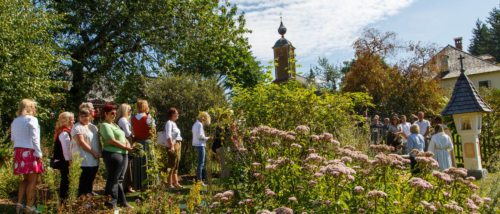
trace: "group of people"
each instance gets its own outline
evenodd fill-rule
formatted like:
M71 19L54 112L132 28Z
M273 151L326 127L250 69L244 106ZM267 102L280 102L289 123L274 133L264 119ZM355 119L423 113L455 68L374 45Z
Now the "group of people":
M444 170L453 166L453 143L451 137L451 133L447 126L443 122L441 117L436 117L434 121L435 125L433 128L430 121L425 119L425 115L424 112L418 112L417 116L412 116L411 123L407 121L406 115L400 115L399 117L396 115L391 118L385 118L382 124L378 115L375 115L370 126L372 143L378 144L383 142L396 148L402 148L405 154L408 154L411 162L411 167L413 172L417 172L415 155L412 151L415 149L419 151L428 151L433 153L435 158L439 165L440 170Z
M99 168L100 158L102 158L107 172L105 194L111 196L111 200L105 204L110 207L132 207L126 202L125 193L147 188L148 179L147 168L148 155L138 157L133 156L137 143L148 154L152 141L151 129L156 126L155 121L149 113L149 106L147 101L142 99L137 101L137 114L133 115L131 106L127 104L122 104L118 107L111 103L105 104L99 112L101 120L97 126L92 123L98 114L91 103L82 103L79 107L76 124L74 114L70 112L59 113L55 128L53 151L49 166L60 171L61 179L59 190L59 195L62 203L67 199L69 186L69 170L74 158L79 157L81 172L78 187L78 195L96 195L93 191L93 183ZM40 126L36 117L37 105L33 100L23 99L19 104L17 115L11 125L11 138L14 143L14 174L25 176L20 184L18 194L17 211L35 212L34 201L35 186L39 175L43 172ZM170 188L182 188L177 175L181 156L181 143L183 139L176 122L179 117L179 111L175 108L170 108L166 113L167 117L164 129L160 133L158 139L162 139L167 142L158 142L165 146L168 159L167 166L169 170L167 183ZM196 175L197 180L203 181L206 176L205 165L207 141L211 138L205 132L205 127L211 124L211 116L206 112L200 112L192 128L192 145L198 156ZM218 126L215 136L212 150L218 155L221 166L223 176L228 176L224 166L224 158L223 151L220 147L224 138L221 134ZM22 204L26 195L26 205Z

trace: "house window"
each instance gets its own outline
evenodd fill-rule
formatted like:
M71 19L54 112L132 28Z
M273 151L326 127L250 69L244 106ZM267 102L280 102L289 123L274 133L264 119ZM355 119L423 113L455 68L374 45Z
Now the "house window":
M485 80L483 81L479 81L478 84L481 89L481 87L490 88L491 86L491 81L489 80Z

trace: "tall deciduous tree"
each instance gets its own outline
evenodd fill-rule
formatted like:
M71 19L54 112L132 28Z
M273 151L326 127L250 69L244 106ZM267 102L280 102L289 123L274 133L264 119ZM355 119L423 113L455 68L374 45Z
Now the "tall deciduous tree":
M373 102L376 107L370 112L386 115L394 113L407 114L414 113L421 110L432 113L438 113L444 103L443 94L435 77L435 73L423 68L426 64L435 53L435 48L431 45L427 46L419 43L409 43L406 45L401 45L397 43L396 35L390 32L382 33L374 29L368 29L354 44L356 55L355 59L346 67L347 71L343 82L343 91L354 92L366 92L373 97ZM400 62L392 66L385 61L386 57L393 54L400 49L405 50L405 56L400 58Z
M60 49L53 40L53 34L58 28L58 17L53 14L42 7L36 7L28 0L0 0L0 117L1 119L0 128L5 127L15 116L15 112L17 108L17 103L23 98L31 98L40 103L39 113L44 117L48 116L48 107L56 101L63 98L62 93L62 85L50 78L52 73L60 69L59 62L61 59Z
M72 60L67 64L73 75L69 101L72 106L78 105L97 84L103 84L106 92L113 93L128 75L138 74L152 76L168 72L187 73L198 73L206 77L217 77L228 87L238 84L245 86L251 86L260 81L262 77L258 63L250 53L248 41L243 35L249 31L245 28L245 20L243 15L237 15L237 8L229 3L207 0L155 0L135 1L113 0L79 0L57 1L49 1L50 6L60 13L65 15L65 27L62 33L64 39L60 41L70 53Z

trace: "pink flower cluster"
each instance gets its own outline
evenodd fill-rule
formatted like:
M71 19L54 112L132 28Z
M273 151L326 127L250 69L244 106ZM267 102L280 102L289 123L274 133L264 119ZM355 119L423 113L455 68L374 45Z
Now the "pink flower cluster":
M448 174L441 172L437 171L433 171L432 174L435 177L439 180L440 180L446 183L451 183L453 180L453 178Z
M390 154L380 153L375 156L375 160L373 162L372 160L372 165L376 166L389 167L394 167L400 169L405 169L407 164L410 162L409 160L404 158L400 155L394 154Z
M361 186L358 186L354 187L354 192L357 194L361 194L364 190L365 189Z
M281 207L276 209L273 211L277 214L293 214L293 209L286 207Z
M255 137L259 135L269 136L276 137L280 137L283 139L292 141L296 139L295 138L296 133L292 131L288 132L279 130L275 128L272 128L268 126L261 125L261 126L255 128L250 132L253 137Z
M214 199L215 201L226 202L231 201L234 196L234 191L230 190L229 190L227 191L226 191L222 193L216 193L218 194L214 195Z
M310 132L310 128L308 126L304 125L300 125L296 127L295 131L299 134L309 134Z
M391 152L395 150L395 148L393 147L388 145L382 144L377 144L379 145L373 144L371 146L370 144L370 149L374 151L375 153L384 152L382 153Z
M305 160L305 162L312 163L321 163L324 159L323 157L316 153L310 153Z
M291 146L293 148L300 149L303 147L301 145L296 143L292 143Z
M434 188L432 187L434 186L425 180L421 178L415 177L414 177L409 180L410 186L424 190L430 189Z
M369 191L367 194L367 197L370 198L378 198L387 197L387 193L386 193L382 191L376 190L371 190L373 191Z
M277 194L275 192L268 188L266 188L265 191L265 195L269 197L274 196Z
M353 181L354 180L354 176L352 175L357 174L355 170L349 167L348 167L342 162L337 159L336 160L332 160L328 162L328 165L321 167L321 168L319 172L326 175L330 175L335 177L339 177L343 175L347 177L348 179Z
M434 203L430 203L426 201L421 201L421 203L423 206L425 210L432 212L436 212L437 210L436 205L435 207Z
M461 213L463 212L463 208L462 207L458 205L458 203L454 201L450 201L449 203L445 204L444 205L445 208L450 211L455 212Z
M434 154L431 152L418 152L416 155L415 159L418 164L422 167L427 168L435 168L439 167L439 165L438 163L433 157Z
M240 201L239 200L238 205L242 206L243 205L249 206L253 205L253 201L254 203L253 199L248 198L242 201Z
M463 168L456 168L452 167L447 169L443 172L455 178L465 178L467 175L467 170Z
M470 211L477 211L479 208L473 200L469 198L465 199L467 200L466 206L468 207Z
M359 162L364 163L369 163L369 157L365 154L360 151L358 151L348 146L343 147L345 148L338 148L337 147L336 152L342 156L347 156Z

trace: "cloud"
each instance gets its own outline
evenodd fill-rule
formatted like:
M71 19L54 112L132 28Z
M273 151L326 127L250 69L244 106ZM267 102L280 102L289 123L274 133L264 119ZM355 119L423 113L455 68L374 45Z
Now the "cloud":
M254 55L265 64L273 59L272 46L281 37L277 32L281 12L283 16L283 22L287 29L286 37L295 46L299 62L303 59L309 61L320 56L327 56L339 51L351 49L352 44L363 29L370 24L384 19L389 16L397 14L402 9L409 6L413 0L231 0L232 3L236 3L240 11L244 11L248 28L253 31L248 36Z

